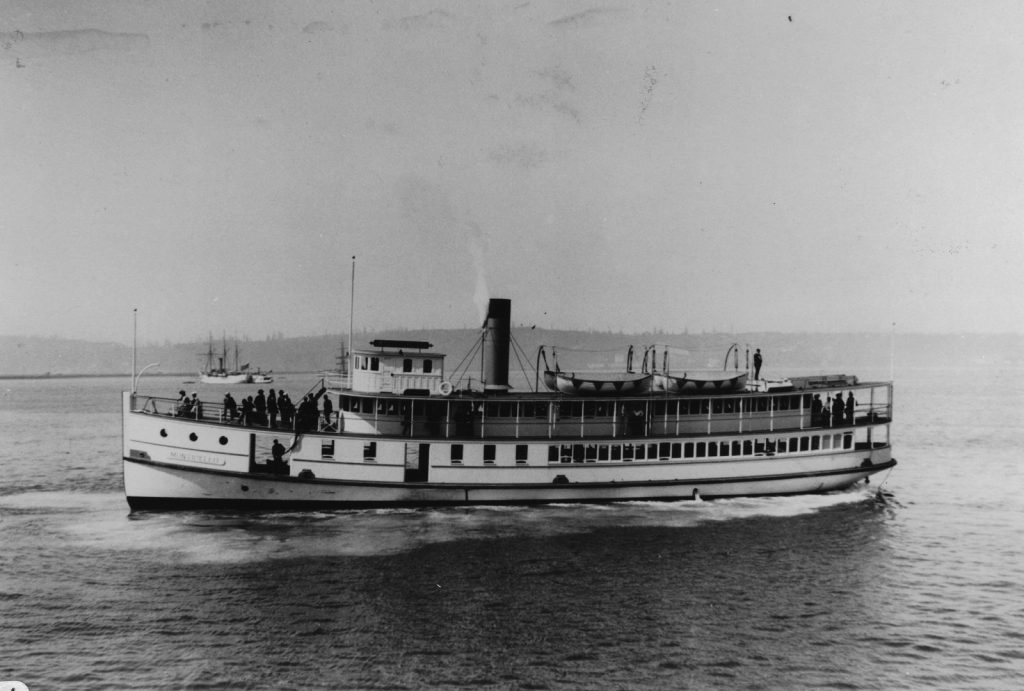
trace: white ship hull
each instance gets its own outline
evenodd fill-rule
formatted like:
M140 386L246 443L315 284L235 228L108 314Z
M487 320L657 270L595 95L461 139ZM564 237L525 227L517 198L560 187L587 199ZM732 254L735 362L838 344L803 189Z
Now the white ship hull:
M736 477L702 477L680 473L679 480L663 481L550 483L546 485L516 484L381 483L365 481L313 480L159 465L124 459L124 480L127 499L132 509L200 508L278 508L282 509L337 508L437 505L558 503L563 502L613 502L617 501L702 499L818 493L844 489L892 465L888 462L868 468L850 468L775 475Z

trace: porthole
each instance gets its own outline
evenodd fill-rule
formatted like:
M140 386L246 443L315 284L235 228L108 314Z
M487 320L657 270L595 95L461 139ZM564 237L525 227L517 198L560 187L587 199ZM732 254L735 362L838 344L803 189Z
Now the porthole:
M160 436L163 437L167 437L168 435L166 429L161 429L160 432Z
M195 432L191 433L190 432L189 439L194 442L197 441L198 438Z
M219 439L219 443L222 445L227 445L229 439L225 436L221 436Z

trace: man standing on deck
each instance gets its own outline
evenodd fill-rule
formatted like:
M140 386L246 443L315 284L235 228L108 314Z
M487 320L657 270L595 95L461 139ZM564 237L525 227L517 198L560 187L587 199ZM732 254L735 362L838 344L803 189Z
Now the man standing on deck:
M753 357L753 361L755 370L755 380L760 379L760 372L763 361L760 349L758 348L755 353Z

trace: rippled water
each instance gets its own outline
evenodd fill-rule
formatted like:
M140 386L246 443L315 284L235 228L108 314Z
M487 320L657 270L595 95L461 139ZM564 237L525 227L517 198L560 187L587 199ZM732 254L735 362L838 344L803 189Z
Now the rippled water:
M897 372L895 454L901 465L871 485L831 496L578 506L247 514L204 512L129 514L120 487L118 392L127 382L99 379L0 382L0 525L4 548L0 557L0 678L24 680L31 689L438 688L548 689L689 688L911 688L1018 689L1024 676L1024 542L1024 473L1020 470L1024 393L1005 384L1019 374L978 368L952 373L929 370ZM151 378L142 391L174 393L178 380ZM300 394L312 383L298 377L281 385Z

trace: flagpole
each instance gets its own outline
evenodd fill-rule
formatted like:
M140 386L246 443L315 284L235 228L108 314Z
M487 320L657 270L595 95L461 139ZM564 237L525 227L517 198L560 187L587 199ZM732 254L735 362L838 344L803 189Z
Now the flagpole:
M355 264L356 256L352 256L351 278L350 301L349 338L349 384L351 387L351 378L354 372L353 337L354 309Z
M136 390L135 386L136 379L137 357L137 308L133 308L133 330L132 353L132 393L134 394Z

